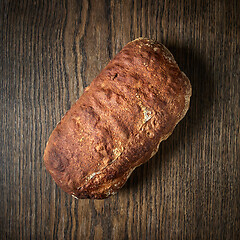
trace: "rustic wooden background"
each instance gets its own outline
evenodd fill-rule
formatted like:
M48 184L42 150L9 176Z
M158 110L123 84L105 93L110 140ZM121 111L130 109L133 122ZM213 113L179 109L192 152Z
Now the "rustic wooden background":
M0 239L7 239L240 239L240 136L239 129L240 109L239 105L240 83L240 1L223 0L195 1L174 0L150 1L139 0L45 1L15 1L1 0L0 5L0 88L1 92L0 176ZM144 165L136 169L125 186L117 195L105 200L76 200L59 189L45 169L43 162L43 154L46 143L51 132L64 114L79 97L83 90L125 44L140 36L153 38L165 44L173 53L182 70L189 76L193 87L190 110L169 139L162 143L156 156Z

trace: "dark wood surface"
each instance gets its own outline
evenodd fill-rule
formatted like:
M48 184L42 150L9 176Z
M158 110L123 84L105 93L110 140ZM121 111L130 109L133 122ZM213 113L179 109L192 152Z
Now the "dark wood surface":
M239 104L240 54L240 2L228 0L196 1L173 0L157 1L118 0L78 1L15 1L1 0L0 5L0 99L1 118L0 153L0 233L1 239L240 239L240 188L239 129L240 109ZM140 36L153 38L163 43L171 50L180 66L190 79L193 87L190 110L174 131L171 137L162 143L156 156L144 165L136 169L124 187L117 195L105 200L76 200L59 189L45 169L43 162L43 154L46 143L53 129L73 103L81 96L83 90L125 44Z

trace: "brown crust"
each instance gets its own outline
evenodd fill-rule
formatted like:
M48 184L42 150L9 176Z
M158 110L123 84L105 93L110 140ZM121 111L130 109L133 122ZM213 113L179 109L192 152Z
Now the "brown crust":
M163 45L148 39L139 38L127 44L92 82L82 95L66 114L51 134L44 153L44 159L46 167L58 185L66 192L77 198L105 198L113 194L124 185L132 171L138 166L147 161L157 152L160 142L169 136L178 122L182 119L188 110L191 93L191 84L185 74L181 72L172 55Z

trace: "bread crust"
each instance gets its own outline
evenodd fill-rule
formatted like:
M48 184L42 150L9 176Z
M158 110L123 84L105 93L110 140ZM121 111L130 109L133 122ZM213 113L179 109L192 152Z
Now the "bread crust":
M169 136L178 122L183 118L189 107L191 92L191 85L189 80L183 72L181 72L171 53L161 44L149 39L139 38L127 44L90 84L85 90L83 94L65 115L52 133L47 144L44 155L45 165L55 181L63 190L77 198L91 198L102 199L114 194L123 186L134 169L147 161L157 152L160 142Z

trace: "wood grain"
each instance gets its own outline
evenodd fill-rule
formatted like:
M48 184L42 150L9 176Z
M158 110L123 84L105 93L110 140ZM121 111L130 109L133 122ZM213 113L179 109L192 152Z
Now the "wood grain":
M240 195L239 122L240 116L239 85L240 71L239 52L240 46L239 1L182 1L107 0L93 1L6 1L0 1L0 83L1 115L0 159L1 163L0 174L1 191L0 224L1 239L240 239ZM42 159L45 146L51 132L64 114L79 97L85 88L117 52L128 42L140 36L154 38L166 45L172 52L180 66L190 79L193 87L190 109L185 119L179 124L170 138L161 144L160 149L156 156L146 164L136 169L125 186L117 195L105 200L76 200L59 189L46 171Z

